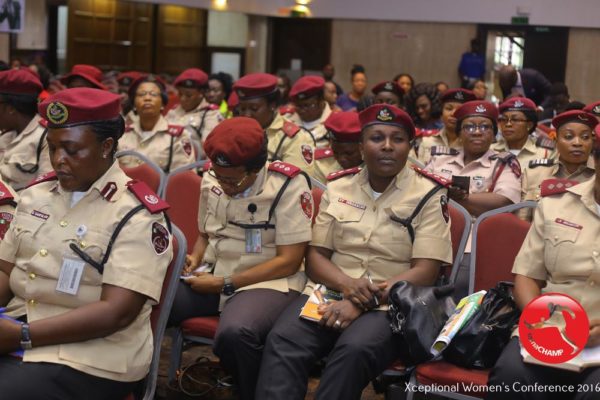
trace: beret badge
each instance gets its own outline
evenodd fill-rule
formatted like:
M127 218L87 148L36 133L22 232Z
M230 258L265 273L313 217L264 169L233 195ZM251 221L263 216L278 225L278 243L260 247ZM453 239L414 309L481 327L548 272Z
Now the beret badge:
M475 110L478 113L485 113L487 111L485 107L481 104L477 106Z
M62 124L68 120L69 114L67 107L63 104L59 102L52 102L48 107L46 112L46 116L49 121L54 124L58 125Z
M596 105L593 109L592 112L596 114L600 114L600 105Z
M382 108L379 112L376 118L378 120L383 122L387 122L393 120L394 116L394 115L390 110L386 108Z
M455 95L455 99L458 100L462 100L460 101L464 100L464 96L462 92L458 91L457 91Z
M231 164L228 159L224 154L219 154L216 156L215 163L217 165L223 167L227 167L231 166Z
M524 105L524 103L522 101L519 100L515 101L514 106L514 107L519 108L523 107Z

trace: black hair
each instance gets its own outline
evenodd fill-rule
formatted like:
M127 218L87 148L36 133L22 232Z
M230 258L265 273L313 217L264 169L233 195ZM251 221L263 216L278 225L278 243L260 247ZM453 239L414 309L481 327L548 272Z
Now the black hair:
M149 75L144 78L137 81L130 87L128 91L128 95L129 101L132 106L135 104L135 100L137 89L142 83L147 83L147 82L156 84L160 91L160 94L162 105L165 106L168 104L168 94L167 96L166 88L162 82L158 80L152 75Z
M440 95L436 87L430 83L419 83L411 88L405 99L405 105L409 114L417 124L421 122L416 112L415 102L418 98L424 95L431 101L431 118L436 119L440 117L442 112L442 107L440 99Z
M558 95L562 94L567 96L568 98L569 96L568 88L564 82L556 82L551 85L549 92L550 95Z
M577 101L571 101L573 102L569 102L564 111L577 110L582 110L585 108L585 104L581 102Z
M411 88L415 86L415 82L413 77L410 74L406 73L398 73L393 79L394 82L397 82L400 78L405 76L408 77L411 82Z
M358 101L357 108L356 112L360 112L364 110L374 104L374 96L364 96Z
M483 82L485 85L485 81L482 79L477 79L473 81L468 83L466 87L466 89L471 90L473 90L478 82Z
M265 96L263 96L267 102L269 104L274 103L277 105L279 102L281 96L279 90L275 90L275 91Z
M266 134L265 134L262 146L259 153L252 159L246 162L244 166L247 172L254 172L258 171L263 168L267 161L268 155L268 140Z
M33 118L36 114L38 110L38 100L36 96L27 95L21 94L8 94L2 93L1 96L5 103L14 108L17 112L30 118Z
M232 91L233 81L233 79L231 75L223 72L217 72L219 73L214 73L209 76L208 80L216 80L220 82L223 88L223 90L225 94L225 99L229 98L230 95Z
M101 142L111 137L114 141L114 145L111 151L111 154L113 157L117 150L118 141L124 133L125 129L125 122L122 116L119 115L117 118L106 120L92 122L87 125L93 130L96 135L98 141Z
M350 72L351 76L352 79L356 74L361 73L366 75L366 71L364 67L362 65L358 64L354 64Z
M0 60L0 71L5 71L10 69L10 66L5 62L6 61Z

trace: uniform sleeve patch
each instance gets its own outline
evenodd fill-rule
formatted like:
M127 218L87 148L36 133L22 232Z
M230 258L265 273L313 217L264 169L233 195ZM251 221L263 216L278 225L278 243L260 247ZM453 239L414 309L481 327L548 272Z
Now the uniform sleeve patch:
M305 192L300 195L300 201L301 207L305 216L310 220L312 219L313 213L312 198L311 193L307 192Z
M169 246L169 235L168 231L165 226L155 221L152 226L152 234L151 239L152 245L157 255L161 255L165 253Z
M303 158L308 165L312 164L314 158L312 146L305 144L301 146L301 153Z
M5 212L0 212L0 240L4 239L5 235L8 230L13 219L13 215L9 213Z

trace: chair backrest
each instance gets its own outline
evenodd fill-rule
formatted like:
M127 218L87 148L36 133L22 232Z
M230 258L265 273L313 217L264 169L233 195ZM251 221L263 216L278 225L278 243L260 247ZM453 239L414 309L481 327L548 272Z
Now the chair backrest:
M164 184L166 177L161 168L153 162L146 156L133 150L125 150L123 151L119 151L115 154L117 159L126 156L130 156L138 158L144 162L144 163L134 167L121 167L126 174L133 179L137 179L142 181L149 185L152 190L160 197L163 197Z
M323 191L324 190L319 187L315 186L312 189L312 196L314 204L314 207L312 219L312 223L313 225L315 221L319 211L320 203L323 192Z
M467 210L459 204L453 200L450 200L448 207L451 225L450 230L452 244L453 258L452 270L450 277L450 282L455 282L459 270L459 266L462 260L471 229L471 216Z
M519 209L529 207L535 208L538 204L532 200L492 210L482 214L477 218L473 230L469 288L469 293L481 290L487 290L493 287L500 281L514 281L514 276L511 272L516 257L530 228L530 223L519 219L513 212Z
M198 217L202 178L196 174L193 170L187 169L188 170L173 171L168 176L165 191L165 199L171 207L167 212L173 223L180 227L186 239L188 249L192 250L199 235L198 224Z
M173 258L167 269L163 283L160 302L152 308L150 319L153 333L154 349L151 363L150 370L144 382L145 390L144 399L153 399L157 381L161 347L168 319L178 286L182 270L184 266L187 249L186 242L182 232L176 225L172 224L173 248Z

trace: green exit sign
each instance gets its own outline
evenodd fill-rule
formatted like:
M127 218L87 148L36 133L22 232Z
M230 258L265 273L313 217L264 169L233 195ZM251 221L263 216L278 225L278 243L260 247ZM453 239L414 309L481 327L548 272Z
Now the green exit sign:
M528 16L513 16L511 19L511 24L516 25L527 25L529 24L529 20Z

